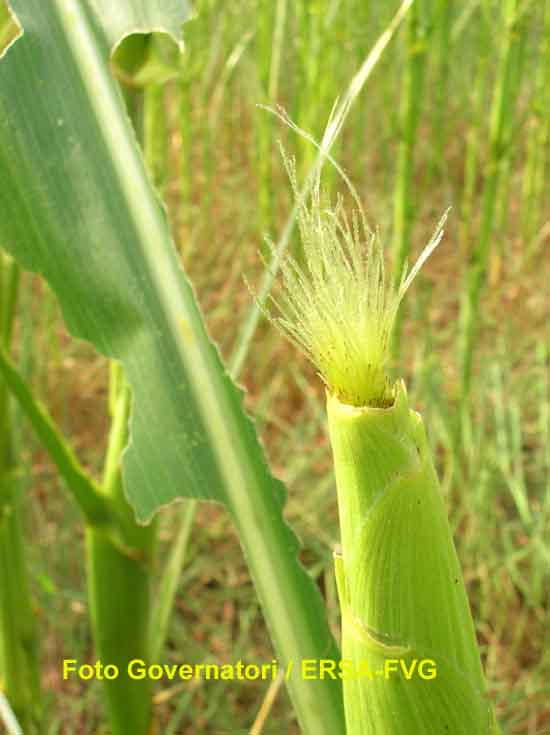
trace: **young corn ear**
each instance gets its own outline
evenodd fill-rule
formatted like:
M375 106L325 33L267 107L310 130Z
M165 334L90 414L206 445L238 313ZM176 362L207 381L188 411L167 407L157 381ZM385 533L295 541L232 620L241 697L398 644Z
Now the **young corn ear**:
M467 596L421 417L410 408L403 381L392 382L386 372L391 332L399 304L416 273L440 241L445 216L415 266L407 273L406 265L395 290L385 277L383 250L378 237L369 230L355 190L349 187L358 209L349 221L340 200L333 209L321 192L318 179L309 200L300 203L299 222L304 254L303 264L288 257L282 267L283 292L274 300L279 312L270 318L311 358L326 385L329 429L335 467L341 534L341 554L334 555L342 618L342 649L345 671L343 678L347 735L424 735L432 731L448 735L487 735L497 731L488 701ZM298 192L293 162L285 160L294 190Z

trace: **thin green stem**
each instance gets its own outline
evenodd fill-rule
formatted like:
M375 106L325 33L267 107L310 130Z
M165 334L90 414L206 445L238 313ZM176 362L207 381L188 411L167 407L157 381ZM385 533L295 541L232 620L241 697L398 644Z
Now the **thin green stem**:
M277 104L282 56L284 45L284 35L288 0L277 0L275 8L273 24L269 23L266 29L260 28L260 42L258 46L258 61L260 68L265 64L265 60L269 58L269 68L264 70L260 80L265 91L265 99L271 104ZM262 230L266 230L270 227L273 213L272 162L273 120L262 114L256 114L255 119L257 123L258 171L259 187L258 191L259 205L259 224ZM266 21L270 14L264 13ZM271 24L274 30L271 36Z
M526 27L525 20L519 18L515 31L517 41L514 46L509 85L504 115L505 123L502 136L502 146L504 153L500 166L499 178L495 214L494 231L501 236L496 239L500 257L504 255L505 234L508 226L508 206L512 165L514 158L515 151L513 147L514 138L522 121L514 119L514 112L515 102L519 96L524 65L527 38L525 31Z
M471 104L472 110L470 122L466 134L466 148L464 156L464 182L461 200L460 221L460 243L462 251L465 255L470 250L469 243L474 217L474 204L477 200L476 193L476 188L479 172L481 132L484 127L483 123L486 112L484 106L488 81L487 69L490 45L490 36L482 14L480 14L476 29L479 36L478 43L479 52L472 93Z
M449 90L449 80L451 64L451 24L453 13L453 0L438 0L437 5L435 23L437 67L437 78L435 84L433 123L434 144L430 164L430 177L432 178L438 173L442 173L446 165L445 148L450 99Z
M0 493L2 498L0 510L0 671L2 678L1 687L25 733L31 733L40 719L41 702L40 689L38 639L35 610L32 602L29 576L25 561L25 547L21 517L21 510L13 470L10 474L4 465L0 478Z
M146 527L138 526L124 495L120 471L120 458L128 438L128 422L130 406L130 391L114 371L119 394L115 404L105 464L102 491L115 508L125 543L124 547L117 545L99 526L86 524L86 544L88 591L94 636L98 659L118 667L120 674L116 679L103 681L110 723L113 735L146 735L150 730L152 718L151 683L148 679L132 680L127 676L128 664L132 659L150 660L149 633L151 602L150 594L155 524Z
M155 185L162 192L165 186L166 174L166 161L167 155L165 144L167 139L165 118L166 112L164 108L164 85L153 83L146 87L143 96L143 127L145 162Z
M532 254L536 239L536 232L540 221L541 201L544 188L544 179L550 146L550 117L547 112L550 107L550 3L546 2L544 11L542 40L531 109L531 117L529 121L529 132L527 136L527 162L522 185L522 236L528 255Z
M519 62L522 37L522 29L518 15L518 0L507 0L504 9L504 18L505 26L499 72L493 99L490 122L490 149L483 190L481 220L479 236L467 270L461 305L459 345L461 368L461 384L463 400L467 400L470 391L474 348L480 319L480 300L487 273L491 238L493 230L502 164L506 156L510 155L510 146L506 146L506 133L510 128L510 121L515 105L514 75L515 65Z
M189 220L189 215L192 199L192 182L193 169L191 157L191 150L193 131L193 123L191 111L191 85L187 70L183 68L181 82L179 88L179 131L180 135L179 168L180 195L181 203L179 210L180 227L187 227Z
M21 501L16 472L16 463L9 411L8 388L5 381L0 378L0 686L25 733L33 732L41 717L41 707L38 636L35 612L31 596L30 581L25 559ZM12 261L0 253L0 353L9 347L14 318L19 270Z
M418 0L412 5L408 20L408 30L406 46L407 54L401 94L397 172L394 196L393 231L393 249L394 287L398 287L403 269L410 252L410 240L413 215L413 200L412 193L414 161L417 133L423 99L423 92L426 58L426 32L422 22L420 6ZM393 335L393 355L397 357L400 345L401 319L398 314Z
M12 333L15 320L15 315L20 277L20 269L16 262L11 258L2 252L0 252L0 267L2 283L0 289L0 314L1 318L0 331L1 344L8 346L11 342Z
M108 524L111 519L111 512L98 487L82 467L73 451L63 437L61 432L43 404L34 397L29 386L10 359L4 349L0 346L0 369L3 379L31 423L36 434L49 454L86 519L91 523L98 525Z
M173 609L179 579L188 545L191 530L197 507L197 500L186 500L177 516L178 530L162 575L158 589L156 602L151 617L151 635L150 652L151 660L155 661L159 659L166 641L170 617Z
M118 392L118 398L111 390L110 401L113 411L113 421L109 439L102 488L98 487L85 472L44 407L34 399L29 388L1 349L0 368L10 389L27 415L35 431L54 462L86 519L86 541L90 608L98 657L106 664L113 664L119 668L120 676L114 680L104 682L111 726L114 735L121 735L129 730L137 735L148 733L151 720L150 682L137 682L129 679L126 672L128 663L132 658L148 659L149 645L150 581L155 526L144 527L138 526L123 493L120 471L120 455L127 442L127 425L131 395L118 368L111 369L112 382ZM17 581L17 588L2 595L2 602L15 600L16 611L1 616L27 629L23 600L26 594L25 583L18 580L22 573L22 554L17 552L17 522L10 505L4 504L4 528L7 542L2 545L0 564L8 565L5 548L10 548L12 569L7 576L8 580ZM17 659L13 654L13 636L9 636L6 655L14 667ZM26 689L17 677L15 689L17 697L22 697ZM25 714L15 699L13 703L16 714L22 719Z

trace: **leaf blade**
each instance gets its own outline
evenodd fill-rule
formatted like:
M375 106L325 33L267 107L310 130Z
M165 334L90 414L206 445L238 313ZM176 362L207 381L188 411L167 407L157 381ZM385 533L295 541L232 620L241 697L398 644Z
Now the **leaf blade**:
M208 338L192 290L177 261L163 210L154 194L108 66L110 33L97 28L96 18L85 3L68 0L17 2L12 3L25 32L0 63L0 172L9 184L0 191L0 239L26 269L43 274L58 297L71 334L90 341L103 353L122 362L134 399L131 442L125 453L123 469L128 496L141 520L147 520L160 506L182 496L225 502L235 522L281 662L305 658L334 658L338 656L317 589L297 560L298 541L283 519L284 490L270 474L252 424L242 409L242 396L224 372L218 353ZM291 695L304 731L330 735L344 731L339 682L303 682L297 675L290 683ZM135 3L124 0L130 16Z

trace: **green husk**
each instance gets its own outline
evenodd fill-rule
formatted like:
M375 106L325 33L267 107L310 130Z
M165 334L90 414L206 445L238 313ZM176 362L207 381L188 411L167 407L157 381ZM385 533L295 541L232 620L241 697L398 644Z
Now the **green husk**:
M342 617L342 659L351 662L359 678L344 681L344 697L348 735L394 734L423 735L432 731L449 735L483 735L493 732L493 717L486 693L469 605L436 474L432 463L421 417L410 409L404 383L395 386L395 400L391 408L351 407L330 395L327 402L330 435L337 481L342 553L335 558Z

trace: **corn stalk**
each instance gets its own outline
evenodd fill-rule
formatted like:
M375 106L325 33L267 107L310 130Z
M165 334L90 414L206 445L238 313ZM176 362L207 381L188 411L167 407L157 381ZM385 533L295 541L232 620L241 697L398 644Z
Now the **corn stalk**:
M41 706L38 648L38 638L36 613L31 594L29 576L25 559L25 543L23 533L23 517L21 496L16 473L17 464L11 429L9 393L5 382L0 377L0 686L24 731L32 733L40 720ZM19 270L13 261L0 252L0 349L5 350L9 349L14 321Z
M86 550L88 590L97 656L101 660L116 665L123 675L103 682L113 735L122 735L129 731L138 735L145 735L150 732L152 720L151 681L147 679L133 681L124 674L131 659L151 660L150 640L153 558L155 534L155 524L140 526L136 524L133 513L124 496L121 473L121 454L127 442L127 429L130 407L130 393L118 366L113 366L114 396L112 402L112 420L101 492L107 501L116 520L116 529L122 543L113 542L113 537L101 526L86 524Z
M124 387L115 405L103 485L99 487L81 466L48 412L34 397L30 388L2 349L0 353L0 371L7 387L15 397L79 507L85 519L89 594L94 636L99 660L119 666L121 672L125 672L129 659L140 657L148 659L150 632L150 612L149 595L153 532L153 527L138 526L122 493L120 478L120 454L125 442L128 413L128 390ZM146 735L151 725L150 683L145 680L131 683L125 675L103 682L113 735L122 735L130 724L135 735ZM19 576L10 572L9 578L20 587Z

